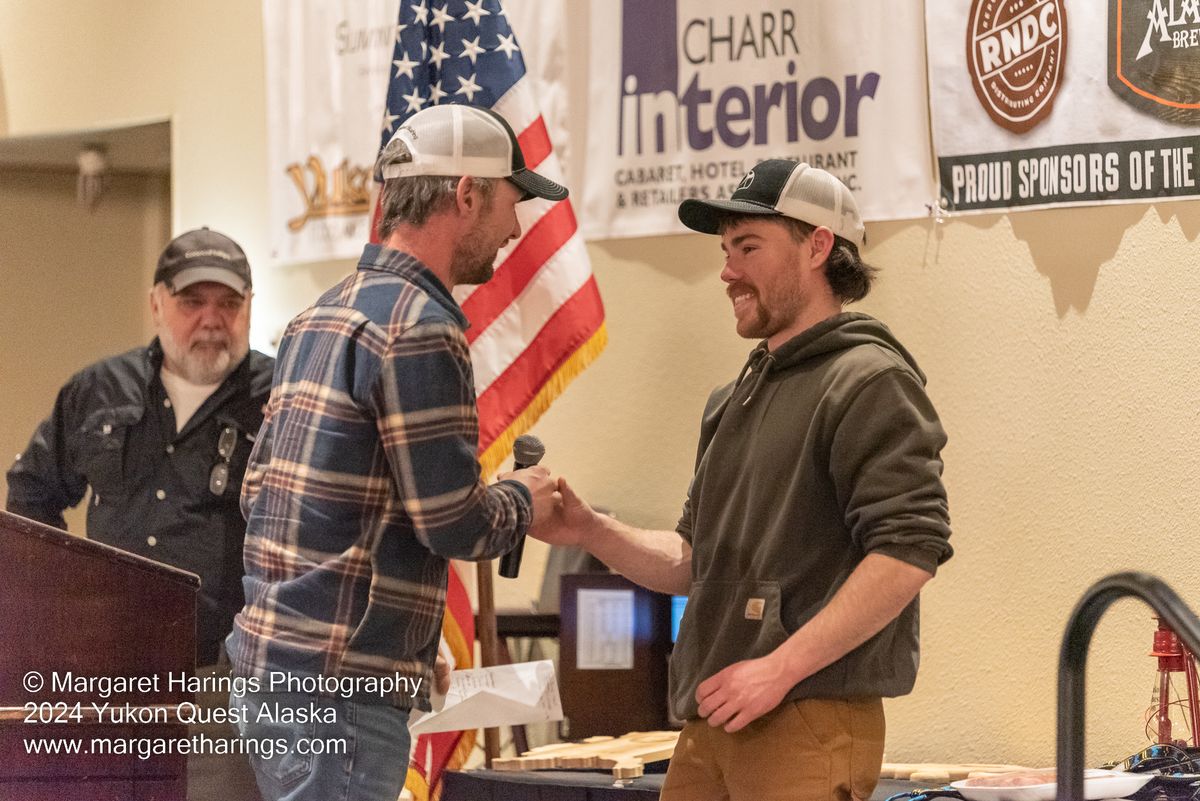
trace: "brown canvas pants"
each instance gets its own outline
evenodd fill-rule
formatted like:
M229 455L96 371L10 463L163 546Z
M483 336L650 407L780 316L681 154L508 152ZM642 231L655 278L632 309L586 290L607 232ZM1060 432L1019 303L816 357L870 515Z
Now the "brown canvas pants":
M669 766L660 801L861 801L869 798L878 782L883 753L885 724L881 698L849 700L806 699L786 702L737 733L729 734L701 720L686 723Z

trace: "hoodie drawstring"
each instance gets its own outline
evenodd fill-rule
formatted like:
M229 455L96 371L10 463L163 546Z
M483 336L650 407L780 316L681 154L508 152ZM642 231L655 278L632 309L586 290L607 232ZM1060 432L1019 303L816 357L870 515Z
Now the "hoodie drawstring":
M765 347L761 345L751 352L747 360L734 383L735 390L740 385L747 372L756 367L764 355L768 353Z
M776 362L775 357L769 352L763 349L761 358L747 363L748 369L753 363L753 369L760 369L757 375L749 393L741 405L745 407L749 405L766 379L769 372ZM742 374L744 377L746 370L744 367ZM741 380L741 376L739 376L738 384Z
M767 373L769 373L771 368L775 366L775 357L769 354L762 360L762 368L754 382L754 386L750 386L750 393L742 403L743 406L749 406L751 401L754 401L755 394L762 385L763 381L767 381Z

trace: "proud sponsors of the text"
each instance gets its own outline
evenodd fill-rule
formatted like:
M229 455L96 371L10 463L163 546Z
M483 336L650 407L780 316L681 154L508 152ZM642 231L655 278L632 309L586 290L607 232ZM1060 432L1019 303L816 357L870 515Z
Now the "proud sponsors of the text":
M1182 138L1169 140L1076 145L1003 153L994 153L941 158L939 162L943 200L949 209L958 211L1055 203L1086 202L1195 195L1200 194L1200 168L1194 139Z

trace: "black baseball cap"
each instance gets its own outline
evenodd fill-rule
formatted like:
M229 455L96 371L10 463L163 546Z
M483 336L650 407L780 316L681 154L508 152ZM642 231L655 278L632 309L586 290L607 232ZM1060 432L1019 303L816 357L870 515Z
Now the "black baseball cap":
M689 228L703 233L716 234L723 217L732 214L782 216L830 229L834 234L862 247L865 240L865 228L854 198L846 185L831 173L803 162L771 158L758 164L746 174L728 200L687 199L682 202L678 211L680 221Z
M163 282L172 294L196 283L208 281L224 284L244 296L252 286L250 269L244 252L232 239L207 227L203 227L180 235L171 241L160 255L154 277L154 283Z

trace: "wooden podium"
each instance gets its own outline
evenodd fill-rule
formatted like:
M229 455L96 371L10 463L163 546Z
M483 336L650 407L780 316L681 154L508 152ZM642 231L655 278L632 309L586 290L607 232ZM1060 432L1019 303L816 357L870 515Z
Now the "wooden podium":
M186 801L186 756L178 746L189 731L175 716L177 705L194 697L178 681L173 688L167 678L192 675L194 667L196 593L201 582L194 575L0 510L0 798L27 801ZM113 682L135 677L143 685L132 691Z
M559 664L561 701L571 741L594 736L616 736L631 732L651 732L668 727L668 661L670 645L670 596L649 591L616 574L570 574L561 576L560 615L561 619Z

